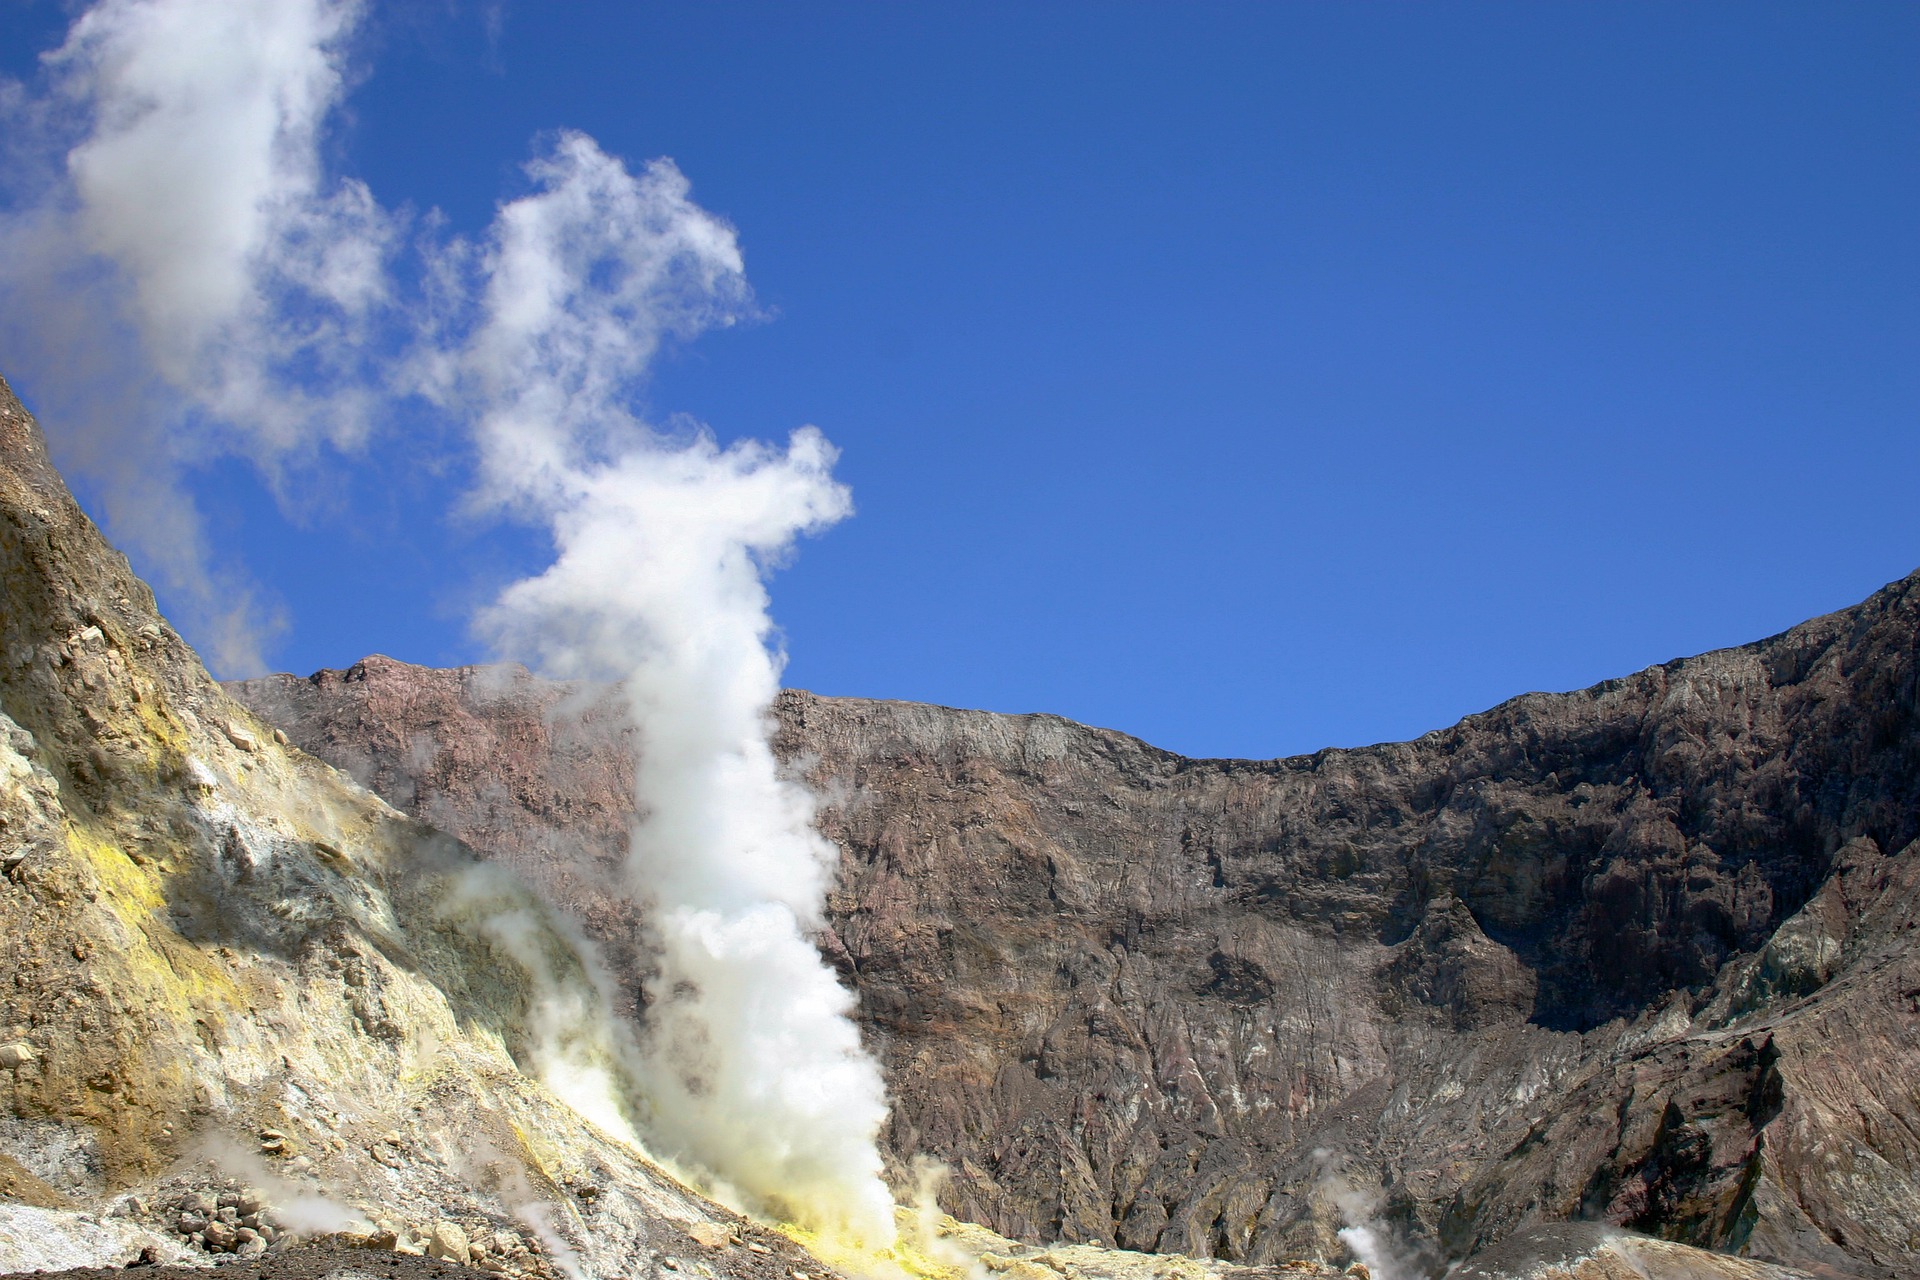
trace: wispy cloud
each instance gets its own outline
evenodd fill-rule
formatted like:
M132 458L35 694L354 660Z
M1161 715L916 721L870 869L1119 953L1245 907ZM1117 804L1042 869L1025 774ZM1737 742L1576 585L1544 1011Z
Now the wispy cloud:
M63 45L44 56L44 93L16 92L7 112L38 150L0 228L0 279L8 293L3 354L48 408L57 452L98 484L109 525L189 613L183 621L228 673L257 669L277 623L240 576L213 556L182 478L188 466L231 453L252 460L272 482L328 445L350 448L361 440L383 395L370 373L377 321L389 301L386 265L400 225L359 182L326 179L320 159L325 122L345 91L347 46L364 10L358 0L101 0L75 20Z

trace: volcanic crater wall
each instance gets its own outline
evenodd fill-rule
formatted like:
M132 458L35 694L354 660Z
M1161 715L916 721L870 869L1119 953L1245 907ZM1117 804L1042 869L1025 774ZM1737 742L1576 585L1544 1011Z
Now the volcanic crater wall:
M1337 1248L1336 1229L1371 1223L1429 1261L1461 1256L1534 1220L1586 1218L1841 1274L1901 1275L1920 1247L1920 968L1912 944L1920 876L1920 574L1847 609L1754 645L1677 661L1571 694L1531 694L1414 741L1268 761L1192 760L1051 716L1010 716L787 692L777 705L781 751L829 797L822 824L844 853L822 948L855 987L896 1101L888 1143L897 1162L928 1152L951 1166L947 1207L1017 1236L1080 1239L1257 1261ZM611 890L631 820L628 749L607 691L549 684L513 668L430 670L373 657L348 669L234 685L253 709L384 796L539 879L617 954L636 1011L647 962L634 915Z

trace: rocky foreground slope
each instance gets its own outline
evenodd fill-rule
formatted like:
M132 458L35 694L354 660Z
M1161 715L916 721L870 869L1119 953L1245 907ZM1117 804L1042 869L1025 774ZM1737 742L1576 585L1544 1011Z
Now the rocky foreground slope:
M1526 696L1412 742L1269 761L1192 760L1051 716L1009 716L791 693L778 706L781 749L831 799L824 823L845 854L824 948L855 986L894 1094L893 1156L933 1153L953 1169L945 1206L1019 1238L1085 1240L1263 1263L1293 1256L1347 1257L1357 1227L1410 1275L1468 1257L1477 1274L1630 1275L1618 1249L1541 1226L1580 1219L1830 1275L1911 1276L1920 1262L1920 742L1920 574L1852 608L1757 644L1667 664L1572 694ZM513 668L430 670L372 657L348 669L236 685L257 713L394 802L525 871L610 945L636 1005L646 962L616 878L631 815L627 747L611 691L545 683ZM1691 1251L1646 1243L1638 1254L1654 1274L1737 1274ZM1513 1253L1526 1238L1561 1241L1568 1267L1553 1272L1548 1247Z
M123 1262L142 1253L162 1263L260 1257L301 1237L352 1229L369 1241L509 1276L649 1275L678 1255L714 1274L781 1280L818 1264L787 1239L755 1228L666 1175L631 1142L616 1053L621 1035L569 926L510 872L380 801L235 703L158 614L151 594L82 514L49 464L39 428L0 381L0 1142L0 1271ZM700 1233L761 1241L757 1249L702 1248Z

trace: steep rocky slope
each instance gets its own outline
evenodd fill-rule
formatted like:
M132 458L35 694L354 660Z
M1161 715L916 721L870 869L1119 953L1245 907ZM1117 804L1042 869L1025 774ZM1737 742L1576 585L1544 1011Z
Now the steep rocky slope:
M622 1025L610 1017L572 929L508 872L372 796L233 702L156 612L152 595L84 517L51 467L37 426L0 381L0 1064L0 1269L122 1261L144 1249L164 1262L261 1253L276 1239L392 1220L385 1238L505 1274L628 1273L663 1255L701 1253L688 1228L755 1230L656 1169L625 1136L615 1053ZM765 1232L771 1252L714 1253L709 1271L780 1277L813 1261L789 1242Z
M1413 742L1272 761L1191 760L1060 719L787 694L778 708L782 749L832 799L824 823L845 854L824 947L855 984L896 1098L892 1153L933 1152L953 1167L946 1206L1018 1237L1082 1239L1262 1262L1308 1253L1342 1257L1341 1226L1368 1228L1415 1269L1487 1251L1527 1223L1585 1218L1833 1275L1911 1275L1920 1241L1920 965L1913 943L1920 875L1920 576L1768 641L1660 666L1574 694L1526 696ZM630 914L607 890L631 819L625 747L609 691L555 686L509 668L437 671L371 658L347 670L250 682L235 691L261 714L395 802L524 868L620 951L631 1000L643 961Z

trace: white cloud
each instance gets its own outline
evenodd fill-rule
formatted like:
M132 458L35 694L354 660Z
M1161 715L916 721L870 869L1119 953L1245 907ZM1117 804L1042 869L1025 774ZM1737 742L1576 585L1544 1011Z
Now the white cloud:
M0 224L1 278L12 300L4 352L48 407L56 453L98 481L109 524L190 613L187 624L228 672L257 668L270 621L212 556L181 479L184 468L212 456L239 453L276 481L283 467L309 462L324 443L350 447L360 440L382 395L366 374L398 224L360 183L325 181L320 158L325 122L345 89L346 46L365 8L358 0L101 0L76 19L63 45L45 57L50 90L38 98L18 93L6 107L39 147L40 184Z

